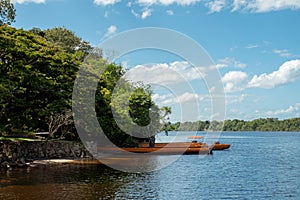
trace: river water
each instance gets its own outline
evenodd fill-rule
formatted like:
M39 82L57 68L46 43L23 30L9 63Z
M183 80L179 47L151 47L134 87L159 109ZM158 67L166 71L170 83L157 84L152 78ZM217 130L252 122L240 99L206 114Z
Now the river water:
M7 200L40 200L56 199L70 200L83 199L89 200L98 199L141 199L148 200L152 199L165 200L174 199L178 200L183 199L281 199L300 199L300 133L273 132L223 132L220 139L220 143L229 143L233 146L228 150L215 152L210 156L184 155L172 164L160 170L146 173L127 173L118 171L102 165L75 165L41 166L33 168L4 171L0 171L0 199ZM164 156L159 156L159 160L163 160Z

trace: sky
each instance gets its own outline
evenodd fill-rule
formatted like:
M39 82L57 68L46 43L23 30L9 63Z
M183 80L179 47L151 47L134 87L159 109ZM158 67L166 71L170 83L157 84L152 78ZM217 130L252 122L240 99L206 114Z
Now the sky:
M219 81L223 84L226 97L225 107L226 111L225 119L238 119L249 120L269 117L282 119L300 117L300 25L300 0L212 0L136 0L132 1L114 0L13 0L17 11L16 21L13 26L27 30L34 27L45 29L56 27L64 27L73 31L80 37L95 46L124 32L137 28L154 27L172 30L184 35L199 44L212 60L215 67L220 73ZM209 66L194 66L188 61L177 55L157 49L142 49L122 56L115 61L128 69L127 78L133 81L146 80L150 82L154 80L153 91L154 89L153 99L161 106L168 106L172 107L171 121L185 121L208 120L213 118L212 95L213 87L206 82ZM170 69L184 78L181 82L175 74L170 74ZM177 90L175 95L169 88ZM179 47L185 47L180 42Z

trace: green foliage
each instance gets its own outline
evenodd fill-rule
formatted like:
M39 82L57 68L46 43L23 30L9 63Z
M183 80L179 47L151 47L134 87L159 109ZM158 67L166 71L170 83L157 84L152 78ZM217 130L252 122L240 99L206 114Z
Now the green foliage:
M92 48L88 42L82 40L82 39L75 35L75 33L63 27L56 27L56 28L44 30L45 31L40 31L40 30L36 28L32 29L32 32L37 33L35 34L41 35L48 41L53 44L60 47L66 51L67 52L71 53L75 53L76 51L80 51L88 53Z
M54 113L59 113L71 106L71 102L72 88L77 71L80 63L76 55L68 53L48 43L45 39L30 32L13 28L5 25L0 27L0 89L0 116L1 132L28 132L42 130L47 130L47 119Z
M94 111L89 108L93 102L86 103L86 97L88 93L94 95L93 87L89 87L96 84L97 88L95 94L95 109L100 126L103 131L112 142L119 146L135 146L140 139L141 138L149 138L157 134L160 129L160 110L151 99L152 92L149 86L145 86L141 84L133 84L123 78L125 72L122 67L113 63L108 63L99 57L89 56L85 61L85 62L79 77L84 78L78 81L78 92L76 91L79 97L79 101L75 101L74 105L84 119L80 119L79 123L82 130L92 136L95 132L88 128L94 125L89 123L94 120L91 115Z
M78 68L82 67L88 78L96 83L96 91L90 91L95 96L95 109L99 123L108 138L119 146L134 146L138 141L137 134L143 138L152 138L160 129L160 122L170 110L166 108L161 110L152 100L150 87L142 85L135 85L122 78L125 72L122 67L113 63L108 63L101 58L101 50L97 49L91 51L89 46L84 47L86 43L64 28L57 28L45 31L35 28L30 31L19 30L3 24L0 29L0 133L24 133L39 131L49 131L51 137L60 138L76 138L75 127L71 110L73 89L75 81L78 76ZM118 125L115 114L124 124L125 131ZM94 90L83 82L81 90ZM89 109L90 104L82 107L82 113ZM90 54L83 64L83 59L88 52ZM126 128L137 127L128 132ZM118 85L120 86L118 91L114 92ZM83 94L82 98L87 98Z
M10 25L11 23L15 22L16 12L15 7L14 9L14 4L12 4L10 0L0 0L0 26L6 24Z
M100 77L96 94L96 111L100 125L105 133L109 138L112 141L119 146L134 146L139 140L139 138L148 138L158 133L160 128L160 122L159 109L152 100L151 96L152 92L148 86L138 85L131 84L122 77L125 73L121 66L110 63L106 63L96 66L103 66L105 69L103 73Z
M213 130L234 131L291 131L300 132L300 118L296 118L281 120L276 119L278 118L268 118L264 119L260 119L256 119L251 121L247 121L235 119L231 120L226 120L223 122L212 121L212 122L207 121L187 122L182 123L178 122L174 124L171 124L172 129L168 130L185 131L203 131L209 128Z
M130 111L129 109L130 116L135 123L140 126L147 126L151 121L149 112L150 108L154 105L151 98L151 94L146 94L144 89L142 88L137 88L134 92L130 97L129 101L129 105Z

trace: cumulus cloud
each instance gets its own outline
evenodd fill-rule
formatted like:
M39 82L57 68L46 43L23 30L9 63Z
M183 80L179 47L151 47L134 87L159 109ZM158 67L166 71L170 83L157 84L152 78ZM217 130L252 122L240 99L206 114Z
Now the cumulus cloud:
M108 37L116 33L117 31L117 27L114 25L110 25L112 26L108 27L107 31L104 37Z
M264 74L259 75L255 75L248 84L248 87L256 87L268 89L272 88L292 82L296 81L300 76L300 60L291 60L293 61L288 61L284 63L284 64L280 66L279 70L273 72L269 74L264 73Z
M134 11L136 10L132 9L131 8L131 13L136 17L138 18L139 16L139 14Z
M247 73L240 71L229 71L222 77L222 81L224 85L225 92L234 92L241 91L247 88L259 88L270 89L289 83L296 81L300 78L300 60L292 60L286 62L279 67L279 69L269 74L265 73L260 75L254 75L249 81Z
M205 98L203 97L198 94L194 93L189 93L187 92L183 94L178 97L177 100L180 103L184 103L192 101L199 101L199 100L201 101Z
M138 3L140 5L146 5L144 6L155 5L162 5L167 6L172 4L176 4L184 6L186 6L202 1L200 0L138 0L134 2ZM94 0L94 3L98 5L104 6L108 5L112 5L116 3L121 2L121 0ZM134 1L131 1L127 3L127 6L130 7L132 6L132 2Z
M226 57L226 58L218 60L218 62L216 66L218 69L223 68L231 67L240 68L246 68L247 66L247 65L241 62L236 60L233 58Z
M245 72L239 71L231 71L227 73L221 79L224 85L224 88L225 92L233 92L240 91L246 88L247 84L248 76Z
M146 18L151 16L152 15L152 11L154 10L147 8L145 8L142 13L141 15L141 19L146 19Z
M219 12L225 9L231 8L232 13L240 10L254 13L258 13L274 11L282 10L287 9L291 9L293 10L300 9L300 0L230 0L232 1L226 0L215 0L211 1L191 0L139 0L133 1L133 0L126 3L128 7L132 7L133 4L137 4L144 7L149 8L149 6L156 5L168 6L174 4L182 6L188 6L200 3L204 4L209 9L209 13ZM94 3L98 5L103 6L113 5L123 0L94 0ZM47 0L15 0L13 1L21 3L26 2L44 2Z
M126 73L126 78L135 82L142 81L147 84L153 83L157 84L168 85L176 84L182 82L187 82L192 80L201 79L205 76L205 69L201 67L195 67L191 66L188 62L184 61L177 61L168 64L166 63L154 64L146 66L142 65L138 65L131 69Z
M265 12L276 11L286 9L299 9L300 7L300 0L248 0L234 0L233 4L233 8L232 11L236 11L241 9L245 10L249 10L252 12L258 12L256 13Z
M10 2L19 4L28 3L39 3L37 4L41 3L45 3L47 1L45 0L13 0Z
M297 112L297 114L300 110L300 103L296 103L295 105L292 105L285 109L281 109L273 111L268 111L267 114L269 116L277 116L282 115L289 114L289 115L294 113Z
M206 98L207 98L206 96L202 96L198 94L189 92L185 92L177 96L170 94L154 94L152 97L154 101L160 105L164 106L165 105L170 105L186 103L191 102L197 102L202 101Z
M282 57L290 57L291 55L291 54L288 50L284 49L283 50L275 49L274 52L275 53L281 56Z
M94 0L94 2L96 5L105 6L109 5L113 5L121 1L122 0Z
M176 4L184 6L190 5L201 1L202 0L137 0L138 3L144 5L151 5L156 4L167 5Z
M225 8L227 4L226 1L227 0L213 0L215 1L211 1L207 3L206 4L206 5L209 9L209 13L219 12L224 8Z
M246 46L247 49L251 49L258 48L260 46L256 44L250 44Z
M174 13L172 10L167 10L166 13L171 16L175 14Z

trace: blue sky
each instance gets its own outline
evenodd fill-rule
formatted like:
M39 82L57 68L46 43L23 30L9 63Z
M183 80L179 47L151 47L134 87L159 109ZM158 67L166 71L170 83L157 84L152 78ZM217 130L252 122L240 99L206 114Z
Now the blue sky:
M132 1L112 0L14 0L17 12L16 22L12 25L18 28L29 29L36 27L43 29L63 26L73 31L80 37L96 46L104 40L121 32L137 28L150 27L158 27L170 29L180 32L193 39L201 45L211 57L219 70L226 94L226 118L231 120L235 118L249 120L256 118L273 117L282 119L294 117L300 117L300 29L299 25L300 17L300 0L216 0L212 1L204 0L136 0ZM173 110L171 121L189 120L193 121L210 119L211 111L209 94L210 88L206 88L205 82L202 77L192 77L187 74L186 79L194 86L194 91L183 91L176 98L160 88L155 90L154 98L158 104L171 106ZM136 71L141 80L147 78L148 70L163 75L164 69L171 68L178 69L180 73L190 74L185 70L192 69L187 62L179 57L166 52L144 50L146 51L135 52L122 57L117 61L132 71ZM179 103L188 103L193 97L199 101L199 114L182 119ZM166 75L156 77L162 81L171 77ZM147 73L140 73L147 69ZM196 109L191 107L186 109Z

